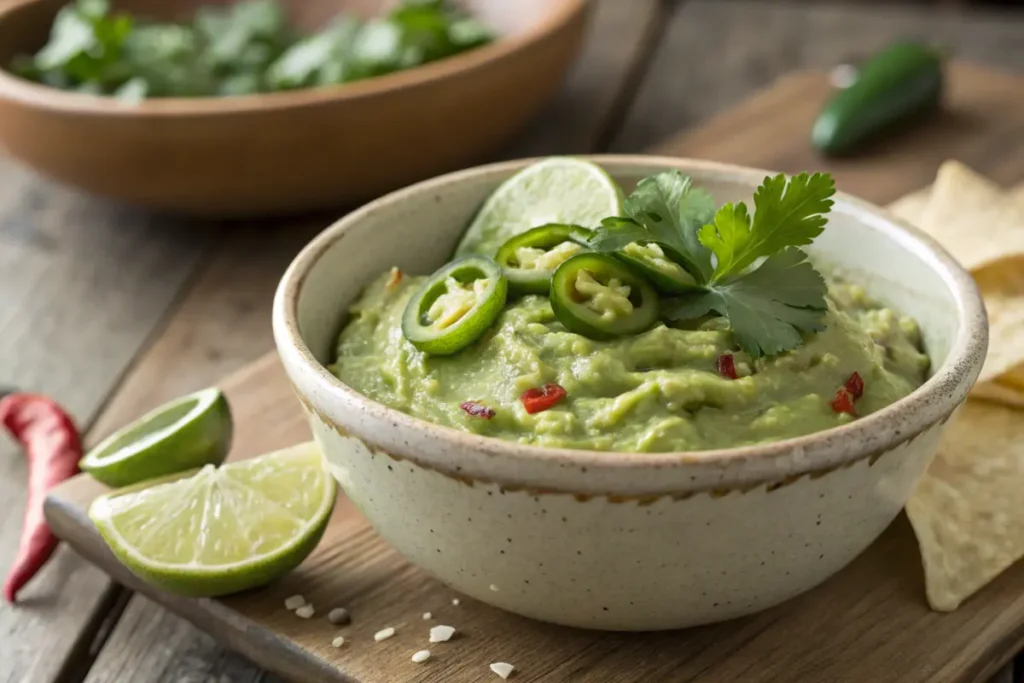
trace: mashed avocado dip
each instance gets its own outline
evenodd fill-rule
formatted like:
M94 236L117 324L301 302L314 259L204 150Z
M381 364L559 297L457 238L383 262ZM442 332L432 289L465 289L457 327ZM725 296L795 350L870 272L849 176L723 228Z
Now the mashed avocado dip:
M854 371L863 379L863 394L856 402L856 415L869 414L910 393L923 382L929 365L916 322L870 300L860 286L831 280L824 330L810 336L802 346L782 354L752 360L738 348L722 318L711 318L687 329L660 323L641 333L600 342L568 331L557 321L547 297L530 294L508 303L492 327L476 343L454 356L431 356L416 349L402 334L401 321L407 301L426 278L383 274L351 309L351 320L341 333L331 371L349 386L376 401L427 421L475 433L539 446L618 451L687 451L729 447L780 440L837 426L855 419L847 412L836 412L831 402ZM520 398L525 391L554 383L565 389L565 399L549 409L529 414ZM738 379L723 378L718 369L718 358L732 354ZM461 405L471 401L494 412L489 420L470 413Z
M482 206L455 253L459 256L428 277L405 277L396 267L373 282L350 312L350 320L340 336L332 372L351 387L378 402L430 422L488 436L540 446L628 452L707 450L776 441L841 425L897 401L922 384L929 367L916 322L870 300L861 286L822 276L802 249L824 230L835 190L829 174L769 175L753 194L753 212L742 201L717 207L711 196L678 171L665 171L642 179L627 198L602 169L584 160L554 158L533 164L505 181ZM537 206L565 221L535 225Z

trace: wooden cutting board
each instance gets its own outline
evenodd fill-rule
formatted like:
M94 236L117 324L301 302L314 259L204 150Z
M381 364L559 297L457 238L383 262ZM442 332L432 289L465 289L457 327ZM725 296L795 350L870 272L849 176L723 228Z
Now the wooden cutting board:
M388 683L399 681L466 683L499 679L487 669L490 662L507 661L517 665L513 680L527 682L647 683L666 681L817 683L821 682L982 683L1024 645L1024 562L1010 569L952 615L932 613L925 604L920 563L913 533L902 514L870 549L824 585L775 609L733 622L672 633L611 634L554 627L511 615L464 598L454 606L455 593L410 565L378 537L344 497L340 498L324 540L300 568L272 586L220 600L185 600L147 587L125 571L108 552L86 516L87 505L103 488L82 475L58 488L47 501L47 517L56 534L114 577L188 619L259 664L293 680L332 683ZM940 161L953 156L1008 185L1024 178L1024 79L959 65L953 69L949 111L931 123L860 158L833 163L818 159L807 145L807 130L828 89L824 75L797 74L692 132L682 134L654 151L696 156L792 172L825 168L835 173L841 188L883 203L930 182ZM237 427L232 460L309 439L309 431L276 357L269 356L222 382L233 407ZM317 608L313 619L302 620L283 608L285 598L299 592ZM428 628L438 623L457 627L458 636L449 643L428 645ZM354 617L352 625L336 629L325 619L328 610L344 605ZM411 654L429 646L434 656L423 665L410 662ZM398 631L392 639L376 644L372 634L390 625ZM335 650L330 640L344 634L346 644Z

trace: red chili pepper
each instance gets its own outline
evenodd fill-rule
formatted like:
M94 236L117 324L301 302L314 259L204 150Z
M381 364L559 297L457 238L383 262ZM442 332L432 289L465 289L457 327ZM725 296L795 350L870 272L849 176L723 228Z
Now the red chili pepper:
M490 420L496 415L495 411L475 401L468 401L460 404L460 408L471 416Z
M29 467L29 481L22 535L17 554L2 588L7 601L14 602L17 592L32 578L51 556L57 544L57 540L48 527L43 515L43 504L46 495L51 488L77 473L82 450L79 434L72 420L60 406L47 397L28 394L12 394L0 399L0 421L25 450Z
M837 390L835 397L830 403L834 412L839 413L846 413L856 417L853 395L844 386Z
M735 366L734 357L732 354L723 354L717 360L717 365L718 373L723 377L734 380L738 378Z
M558 403L567 396L566 390L558 384L550 383L540 388L536 388L528 389L519 397L529 415L549 409Z
M858 399L863 395L864 387L864 382L860 375L855 370L845 383L844 388L852 395L854 399Z

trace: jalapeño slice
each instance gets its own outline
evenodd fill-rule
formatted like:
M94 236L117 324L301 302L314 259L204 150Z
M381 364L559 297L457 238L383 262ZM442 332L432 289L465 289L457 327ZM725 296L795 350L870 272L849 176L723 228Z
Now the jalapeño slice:
M649 279L658 290L668 293L680 293L697 290L699 287L694 277L679 264L674 261L658 244L652 243L644 244L633 242L614 254L615 256L635 269Z
M492 325L504 307L507 296L508 283L500 268L492 260L478 256L471 256L448 264L437 271L413 294L406 306L402 320L402 334L419 350L432 355L452 355L472 344Z
M659 302L657 292L644 278L611 255L587 252L569 258L556 269L551 282L550 301L557 319L570 331L598 340L642 332L657 320L659 313Z
M582 250L593 231L579 226L564 224L547 224L514 236L505 242L497 252L495 259L507 278L512 291L519 294L548 294L553 271L564 261Z

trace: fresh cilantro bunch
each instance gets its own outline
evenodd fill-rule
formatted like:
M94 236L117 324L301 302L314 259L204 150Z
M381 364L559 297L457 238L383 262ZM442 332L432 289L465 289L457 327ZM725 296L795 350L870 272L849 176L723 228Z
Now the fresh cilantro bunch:
M802 344L802 333L820 331L824 326L826 283L799 247L810 244L824 229L835 189L829 174L766 177L753 195L754 213L750 214L745 203L727 204L716 210L710 194L693 186L690 179L675 170L644 178L624 204L628 216L606 219L589 244L598 251L617 252L630 243L656 244L697 281L692 291L663 301L663 318L672 321L694 320L714 312L727 318L738 345L752 357L777 354Z
M126 14L111 14L108 0L78 0L59 10L46 45L34 56L19 56L12 64L12 70L23 77L60 89L114 96L130 102L149 97L196 97L270 92L349 82L413 67L489 43L495 36L485 25L450 6L446 0L405 0L384 17L367 21L343 14L317 33L304 37L295 34L278 0L245 0L234 5L202 7L190 23L146 23Z

